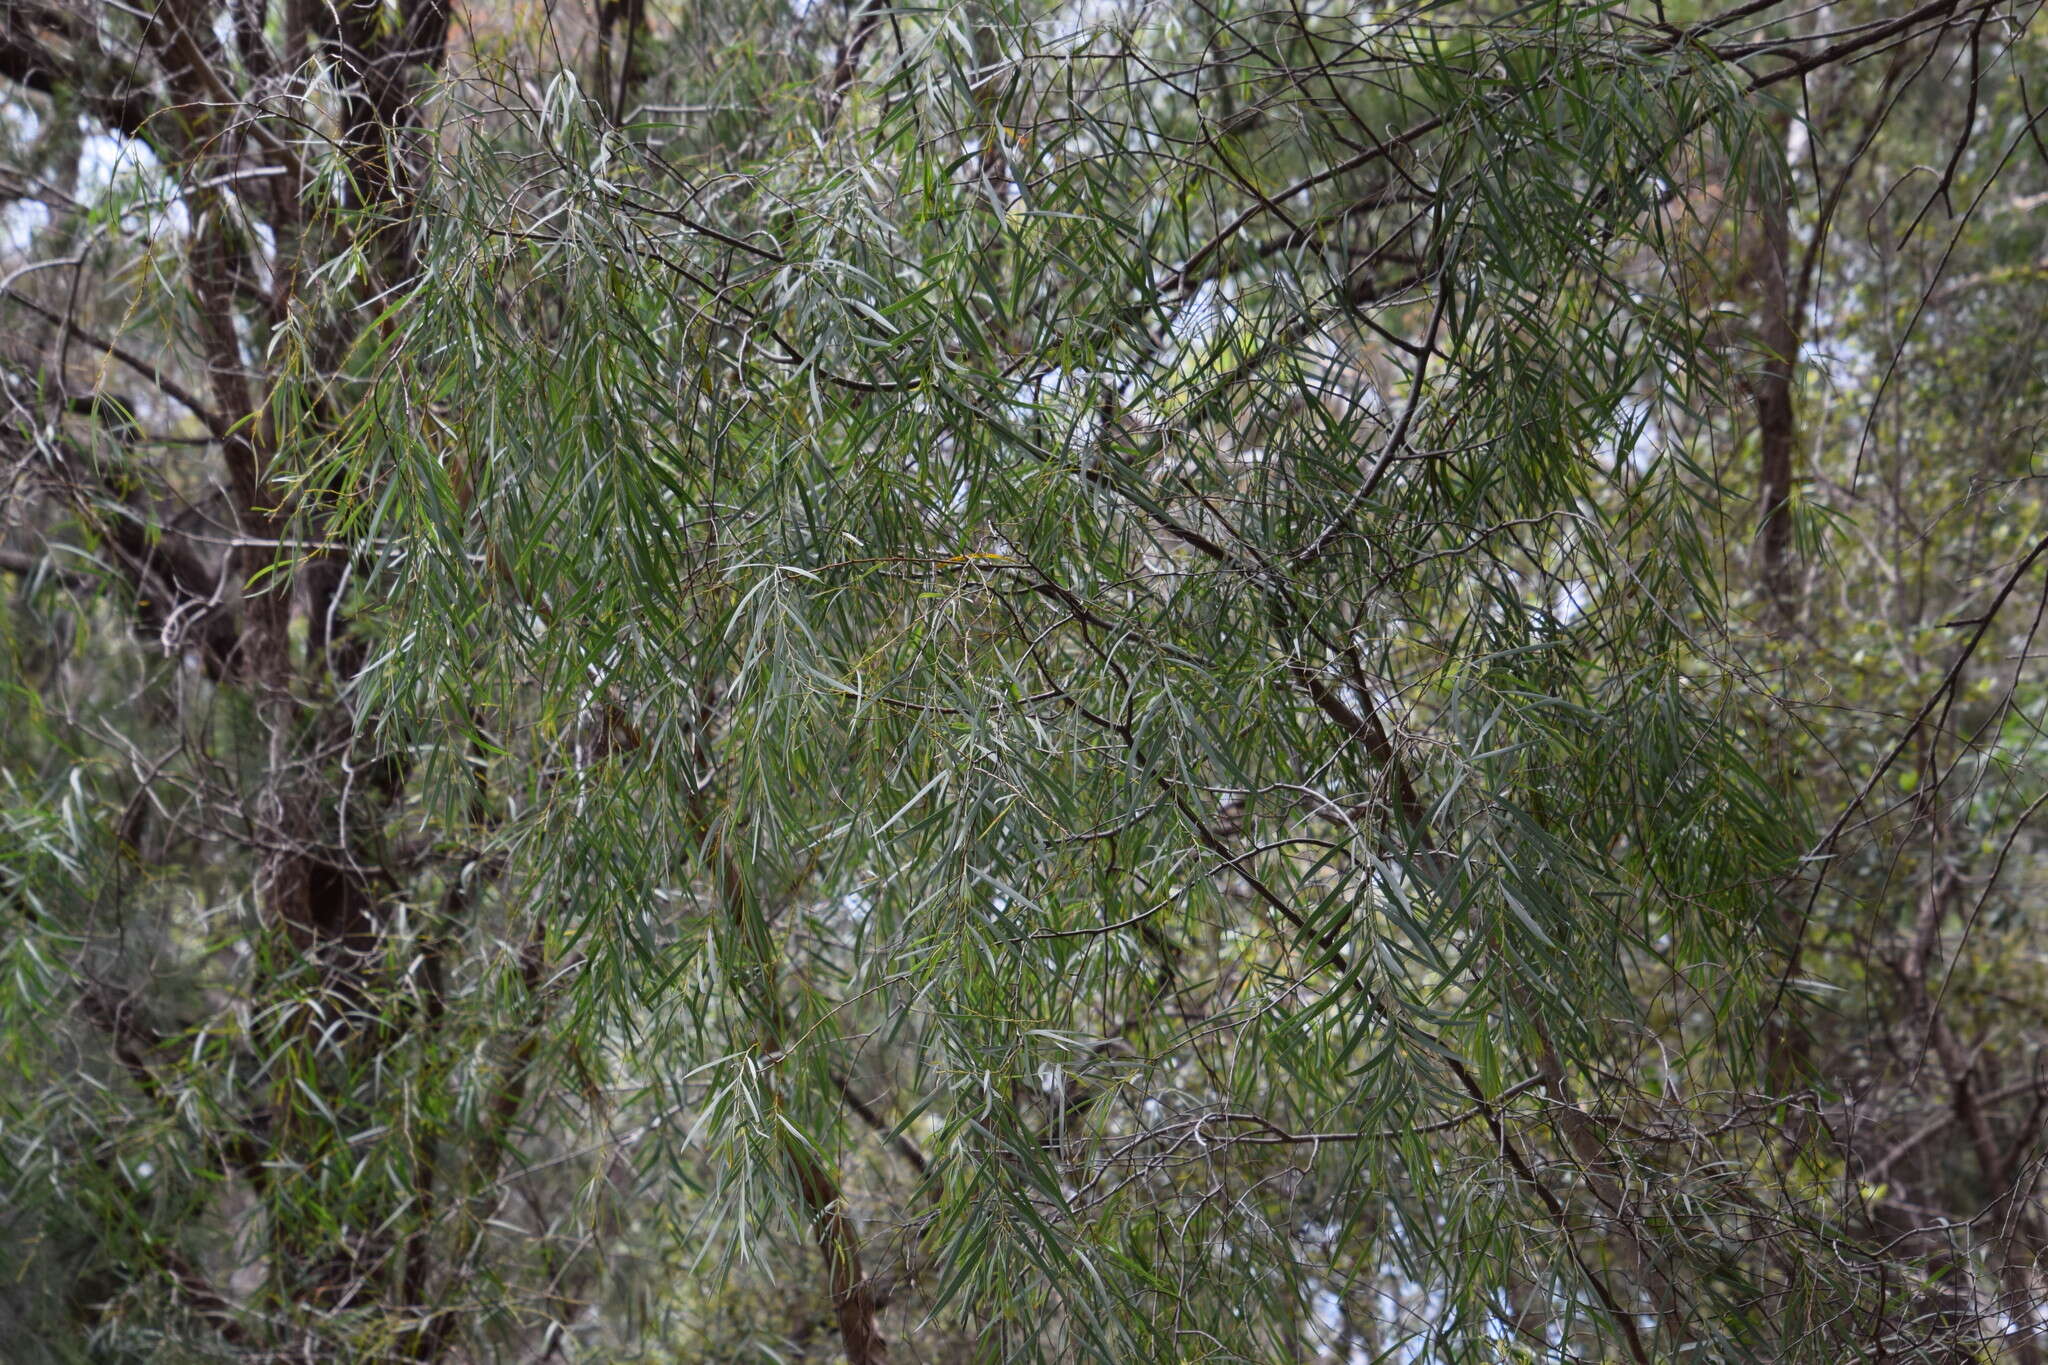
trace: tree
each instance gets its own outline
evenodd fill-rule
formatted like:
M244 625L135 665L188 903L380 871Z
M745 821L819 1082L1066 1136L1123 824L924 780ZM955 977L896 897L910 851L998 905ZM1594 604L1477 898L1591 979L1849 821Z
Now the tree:
M1880 5L954 6L527 6L172 4L148 10L6 4L7 393L5 749L4 1223L28 1270L4 1294L13 1336L50 1359L1190 1359L2039 1360L2042 1003L2025 922L2043 780L2029 664L2045 542L2030 461L2041 408L2037 5L1996 0Z

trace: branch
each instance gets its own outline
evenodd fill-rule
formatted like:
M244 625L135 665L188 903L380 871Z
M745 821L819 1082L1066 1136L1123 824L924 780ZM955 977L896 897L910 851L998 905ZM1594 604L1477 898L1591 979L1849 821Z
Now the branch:
M867 1103L861 1100L851 1086L850 1079L835 1071L831 1078L842 1097L859 1118L871 1128L909 1166L921 1177L928 1175L928 1159L913 1141L901 1130L889 1124Z
M528 1014L519 1031L503 1080L486 1108L485 1132L473 1170L473 1188L480 1191L494 1189L512 1138L512 1129L525 1104L546 1013L545 982L545 945L548 917L536 916L519 959L520 978L529 1000ZM427 1313L411 1331L407 1359L423 1362L437 1361L452 1344L450 1337L461 1316L448 1307L437 1310L418 1304ZM468 1273L468 1260L481 1239L482 1219L467 1223L461 1247L448 1259L451 1277L457 1280ZM444 1283L439 1299L444 1305L454 1299L455 1283ZM412 1242L424 1257L425 1241Z
M1854 38L1846 38L1769 75L1753 77L1748 88L1755 91L1807 74L1814 70L1843 60L1859 52L1900 34L1909 34L1914 28L1931 19L1952 17L1961 0L1931 0L1931 2L1891 22L1880 25ZM1968 13L1995 8L2001 0L1981 0L1963 12Z
M1860 809L1940 705L1944 724L1961 674L2020 581L2042 556L2048 553L2048 537L2039 541L2006 577L1982 617L1951 623L1957 625L1975 625L1975 632L1958 653L1936 688L1931 692L1895 742L1802 862L1810 864L1824 863L1832 854L1851 817ZM1814 879L1793 938L1793 949L1778 983L1770 1012L1776 1013L1798 969L1806 933L1826 879L1824 868Z
M42 578L56 581L76 592L89 592L98 588L102 581L89 574L74 570L66 570L56 567L49 558L6 548L0 548L0 572L31 580Z
M1876 1160L1863 1168L1858 1177L1864 1184L1876 1184L1899 1161L1932 1138L1940 1134L1957 1121L1958 1115L1955 1108L1951 1106L1895 1144ZM1986 1105L2023 1095L2040 1095L2048 1091L2048 1079L2032 1077L2025 1080L1976 1097L1976 1104Z
M879 23L883 6L880 0L857 0L852 27L838 49L825 102L824 121L828 128L836 122L843 108L846 96L858 74L864 51Z
M10 288L0 289L1 297L54 325L66 328L73 336L123 365L152 384L155 388L198 418L215 439L228 439L231 425L195 394L163 373L160 367L79 326L73 319L43 306Z
M147 140L151 122L162 109L148 94L150 82L132 69L122 70L112 58L90 47L95 62L109 69L105 81L92 80L80 58L60 56L29 33L30 23L61 27L69 16L18 0L0 0L0 77L45 96L73 95L94 118L128 136ZM65 35L76 40L83 35L74 31Z

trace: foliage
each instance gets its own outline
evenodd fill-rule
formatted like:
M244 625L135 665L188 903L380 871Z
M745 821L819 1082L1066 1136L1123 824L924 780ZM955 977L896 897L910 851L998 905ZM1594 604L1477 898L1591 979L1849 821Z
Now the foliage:
M0 1219L24 1269L0 1295L0 1327L42 1359L632 1359L2039 1360L2043 1001L2032 947L2043 517L2031 464L2043 404L2038 7L2001 0L1896 7L1055 5L518 7L167 5L102 13L13 2L6 9L6 486L1 897Z

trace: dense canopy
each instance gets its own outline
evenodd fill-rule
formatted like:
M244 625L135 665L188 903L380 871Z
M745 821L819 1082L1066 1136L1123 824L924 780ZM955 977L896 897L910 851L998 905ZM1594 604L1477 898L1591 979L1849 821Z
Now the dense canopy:
M25 1362L2015 1361L2048 1357L2048 966L2037 894L2048 888L2048 489L2048 29L2036 0L1409 0L834 0L0 0L0 1266L0 1355Z

